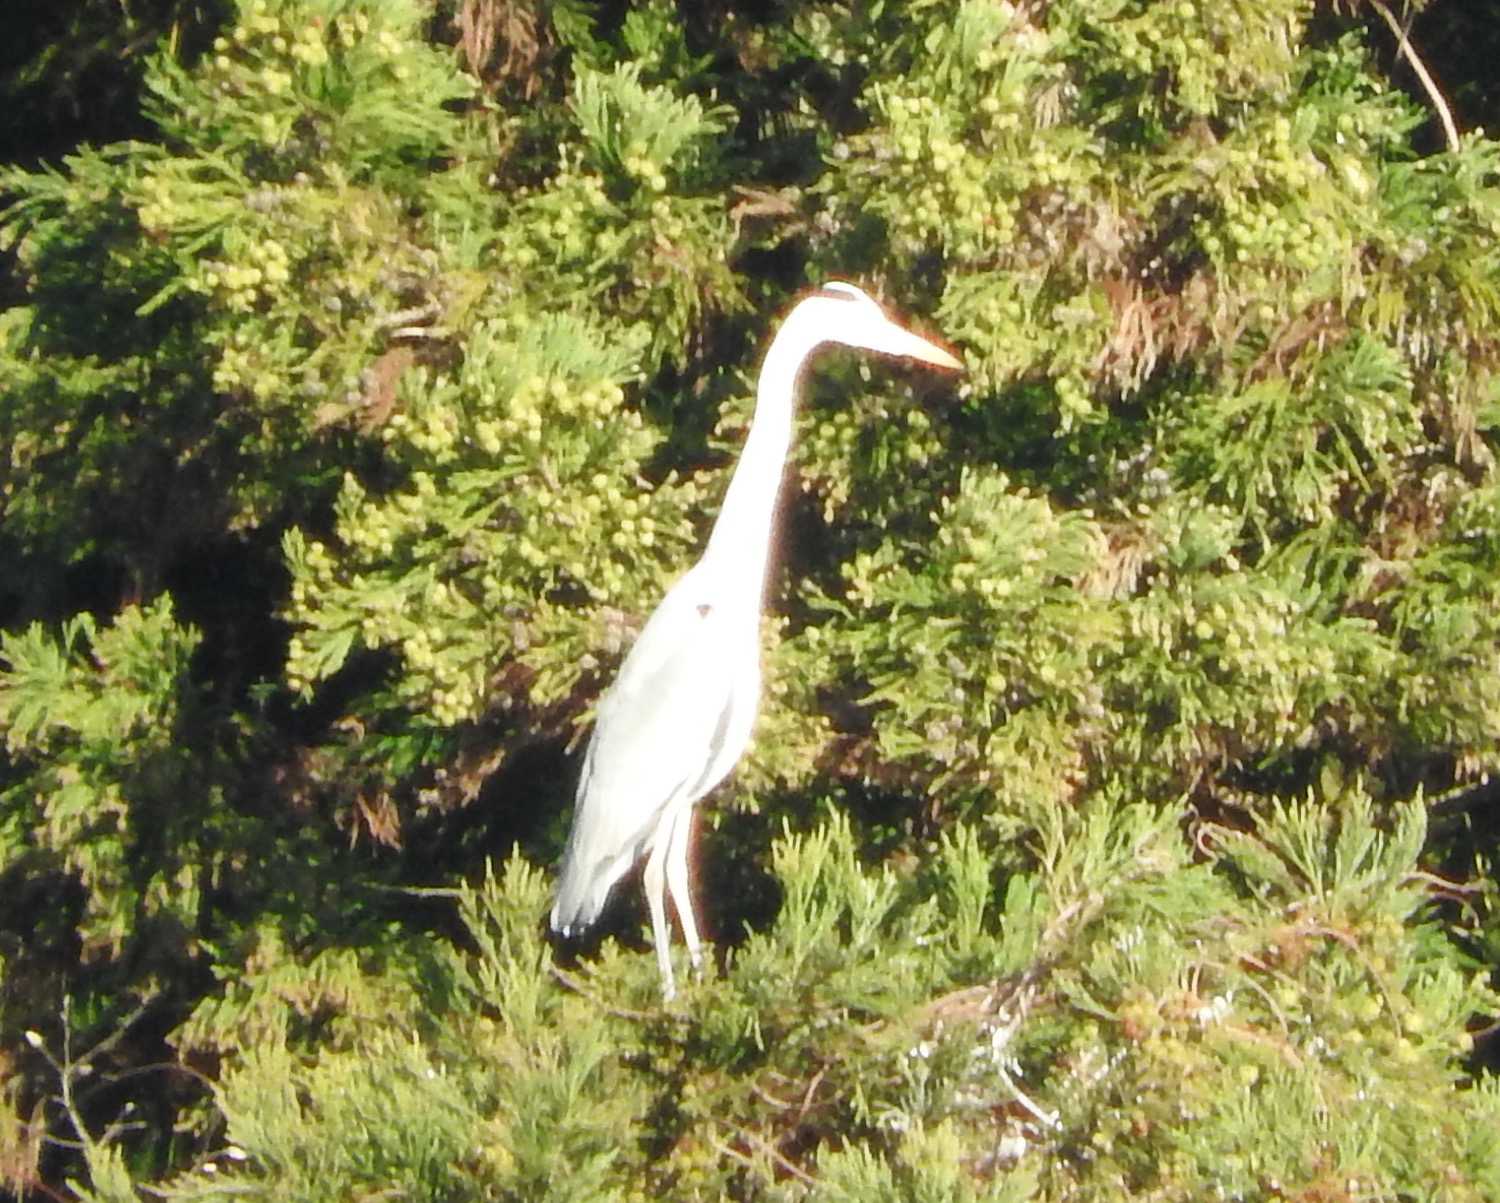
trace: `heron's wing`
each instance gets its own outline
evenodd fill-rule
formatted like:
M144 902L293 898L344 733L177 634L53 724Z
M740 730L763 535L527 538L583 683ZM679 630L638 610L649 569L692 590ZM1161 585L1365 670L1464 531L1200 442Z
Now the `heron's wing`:
M613 884L641 854L669 805L690 803L718 783L738 758L748 737L759 689L757 628L752 616L731 615L704 598L691 573L675 586L651 617L600 704L577 793L573 823L552 918L559 931L589 924L601 909Z

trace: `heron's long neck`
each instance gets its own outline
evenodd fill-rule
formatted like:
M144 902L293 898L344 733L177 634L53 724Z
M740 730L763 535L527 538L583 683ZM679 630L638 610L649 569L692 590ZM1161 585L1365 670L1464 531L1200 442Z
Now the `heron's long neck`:
M703 559L714 561L721 580L758 609L761 603L781 481L792 435L797 375L802 365L819 340L785 324L769 347L759 378L753 421Z

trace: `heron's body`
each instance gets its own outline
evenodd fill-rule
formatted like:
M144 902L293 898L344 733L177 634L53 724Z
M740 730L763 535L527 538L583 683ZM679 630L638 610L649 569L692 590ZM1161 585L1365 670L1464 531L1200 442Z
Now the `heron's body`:
M779 487L791 441L796 377L814 348L829 341L909 356L946 367L961 366L949 353L889 321L874 301L850 285L834 284L800 302L780 328L762 366L752 427L703 558L676 582L652 614L599 705L575 800L575 814L550 922L566 936L596 920L614 885L643 854L647 857L644 880L666 995L674 992L664 898L670 890L695 965L701 953L686 875L692 805L727 776L749 742L760 694L759 623Z
M726 776L748 744L758 704L760 669L757 655L746 653L746 629L755 639L747 646L758 649L758 615L728 603L699 563L676 582L648 621L611 688L600 701L576 796L574 821L553 914L553 926L566 934L595 922L613 886L654 843L680 826L685 841L692 805ZM621 797L640 800L636 805L621 805Z

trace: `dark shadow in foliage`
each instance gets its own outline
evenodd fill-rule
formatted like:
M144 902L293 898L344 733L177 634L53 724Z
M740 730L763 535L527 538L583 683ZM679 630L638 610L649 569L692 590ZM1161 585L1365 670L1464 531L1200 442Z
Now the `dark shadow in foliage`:
M213 704L226 713L246 703L252 685L277 679L285 659L291 631L275 615L288 589L289 577L277 537L262 530L242 537L227 535L197 540L164 574L164 589L172 595L178 619L204 633L193 664L194 681L211 694ZM268 715L278 727L288 727L294 710L284 691L278 690L269 698Z
M782 902L781 887L769 868L770 845L780 827L768 812L755 815L725 808L720 794L720 814L699 816L695 859L692 865L695 906L705 938L726 949L740 945L754 932L768 928L774 921Z
M695 3L679 0L677 8L685 26L688 49L694 54L710 56L705 75L712 81L714 93L740 115L731 137L731 158L755 174L741 173L742 184L774 187L810 183L821 173L821 149L809 131L794 132L767 121L766 115L786 112L793 106L788 97L801 94L821 113L834 133L846 134L862 127L866 119L856 101L864 81L865 70L852 62L835 74L824 62L811 55L776 62L764 57L763 29L786 24L789 6L768 0L751 3Z
M476 798L469 804L422 814L406 826L403 850L403 877L412 885L446 886L459 879L481 880L488 864L502 865L517 847L530 860L541 865L555 864L560 858L570 816L575 764L562 739L529 743L508 753L486 778ZM462 925L450 906L441 928L456 939L468 941Z
M1474 966L1490 966L1489 982L1500 988L1500 883L1496 882L1493 866L1500 860L1500 778L1491 778L1447 794L1429 811L1429 846L1438 852L1432 859L1432 870L1447 881L1481 887L1436 892L1437 911L1450 937L1472 957ZM1472 1031L1473 1048L1465 1067L1472 1074L1500 1072L1500 1024L1488 1022Z
M139 106L142 65L161 40L174 37L179 55L189 64L207 49L233 9L228 0L136 0L124 7L116 0L12 0L6 7L6 35L0 56L0 162L32 166L55 160L83 141L98 144L149 137L153 127L141 117Z

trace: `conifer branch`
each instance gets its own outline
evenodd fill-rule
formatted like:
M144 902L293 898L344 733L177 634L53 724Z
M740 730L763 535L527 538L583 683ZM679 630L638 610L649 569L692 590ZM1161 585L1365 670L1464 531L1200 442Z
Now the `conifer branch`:
M550 968L553 977L566 988L580 995L596 1005L602 1011L615 1017L637 1022L654 1020L661 1018L661 1014L616 1007L605 1003L576 979L557 966L553 964Z

